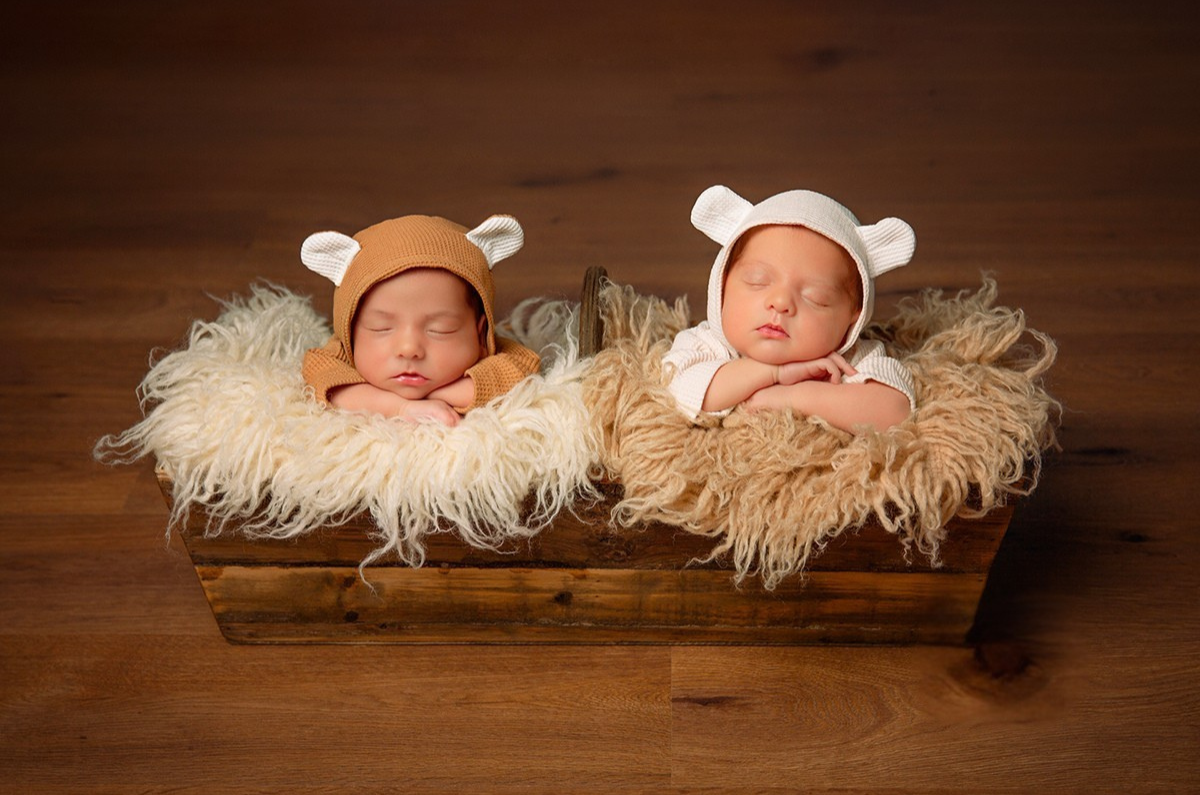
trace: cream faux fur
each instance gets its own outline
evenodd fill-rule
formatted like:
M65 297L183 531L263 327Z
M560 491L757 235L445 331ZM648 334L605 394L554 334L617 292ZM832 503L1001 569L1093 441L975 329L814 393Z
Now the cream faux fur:
M563 508L596 494L591 479L596 446L582 399L582 363L573 336L575 308L565 302L526 302L513 314L508 333L543 354L543 370L488 406L471 411L454 429L431 423L413 424L322 408L307 395L299 366L306 350L329 339L330 328L305 299L275 286L254 286L250 296L229 301L215 322L195 321L186 346L155 362L139 388L145 419L127 431L99 440L94 455L108 463L125 463L152 455L174 480L174 507L169 528L178 524L191 509L204 508L212 518L211 533L234 521L251 537L291 538L365 512L374 520L380 544L363 566L393 552L406 564L421 565L427 533L452 531L473 547L495 549L511 539L533 535Z
M1037 485L1043 451L1054 444L1054 424L1060 406L1041 387L1041 377L1055 360L1056 346L1047 336L1026 328L1022 312L995 306L996 284L988 278L978 293L947 298L933 291L903 302L894 320L867 330L910 368L916 385L918 409L907 421L886 433L846 434L817 419L789 413L736 411L699 428L686 419L663 384L661 359L676 332L690 324L685 303L672 306L613 285L602 293L606 331L605 346L584 378L585 398L603 445L601 460L609 475L624 484L625 496L614 510L614 520L626 526L657 520L718 539L709 559L730 557L739 579L758 572L768 588L798 571L832 539L874 517L906 547L926 554L935 565L946 522L955 515L978 516Z

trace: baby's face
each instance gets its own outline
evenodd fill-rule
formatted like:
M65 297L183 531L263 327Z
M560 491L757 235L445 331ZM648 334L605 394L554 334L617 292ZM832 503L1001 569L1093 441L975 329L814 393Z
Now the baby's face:
M727 340L741 356L769 364L782 364L819 358L837 350L860 311L857 295L858 273L850 254L829 239L805 227L776 225L754 228L743 239L734 261L727 266L722 305L722 329Z
M477 312L469 301L470 287L462 280L445 270L422 268L404 272L373 287L360 303L353 326L353 357L355 367L369 384L411 400L423 399L433 391L461 378L467 369L480 360L485 352L483 332L486 318Z

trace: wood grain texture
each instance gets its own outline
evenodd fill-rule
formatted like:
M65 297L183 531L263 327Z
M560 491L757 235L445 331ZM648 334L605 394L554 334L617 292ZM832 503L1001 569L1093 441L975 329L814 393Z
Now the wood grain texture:
M604 323L600 313L599 297L607 279L606 271L602 267L592 266L585 271L581 292L578 330L579 352L581 357L593 356L603 348Z
M426 546L426 566L504 567L697 570L721 571L732 576L724 560L703 561L717 544L713 539L658 522L624 528L612 521L612 511L621 498L619 484L598 483L599 501L582 501L555 517L548 527L530 539L511 542L494 551L472 548L451 533L429 535ZM899 539L874 521L835 537L810 564L809 571L923 572L987 574L1016 507L1011 503L978 518L954 517L946 526L947 540L940 552L937 565L915 551L907 554ZM191 511L179 527L194 563L212 565L240 564L357 566L379 545L369 536L375 528L368 516L356 516L342 525L321 527L294 539L247 538L236 525L222 529L204 511ZM160 470L155 474L168 507L173 505L172 480ZM396 565L393 558L384 560L383 565Z
M604 498L563 513L534 538L494 551L473 549L451 533L430 536L425 565L416 571L393 560L357 569L375 546L367 516L291 539L248 539L235 524L215 534L215 525L203 511L191 511L180 530L220 629L229 641L245 643L490 643L963 643L967 639L990 568L1014 510L1010 504L977 519L954 519L948 526L943 563L905 557L902 545L876 522L836 538L805 573L768 592L755 578L738 585L722 561L696 562L710 551L714 541L662 524L626 529L614 525L610 517L619 497L619 485L600 484ZM168 507L173 504L173 482L159 469L156 477Z
M962 643L973 621L985 574L817 572L768 592L760 588L734 589L727 572L638 569L567 569L408 567L339 568L327 566L256 566L198 566L196 570L223 634L232 642L399 643L763 643Z
M1200 540L1192 497L1200 477L1200 331L1194 218L1200 215L1200 56L1195 5L1172 3L833 4L656 0L629 6L526 2L505 11L472 1L431 4L230 3L7 3L0 29L0 209L0 450L0 791L25 793L506 792L1172 793L1200 791ZM830 192L867 220L898 214L918 230L917 259L880 280L880 314L928 284L952 291L977 287L983 270L996 274L1001 298L1061 344L1049 387L1066 404L1061 439L1036 493L1016 510L982 595L974 647L243 646L221 638L180 536L167 540L151 463L108 469L90 461L91 444L139 417L135 391L152 348L179 345L193 319L215 317L216 303L262 277L311 294L318 311L330 311L328 286L298 264L298 243L320 228L350 232L401 212L435 212L469 224L501 211L520 218L528 244L497 273L500 313L533 294L575 299L586 267L701 310L713 247L686 219L696 195L721 182L754 199L797 186Z

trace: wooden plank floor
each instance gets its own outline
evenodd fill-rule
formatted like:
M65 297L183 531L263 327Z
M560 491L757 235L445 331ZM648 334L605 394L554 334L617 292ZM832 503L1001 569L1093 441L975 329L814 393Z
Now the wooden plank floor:
M1 25L0 324L4 339L0 410L0 790L17 793L240 792L1148 792L1200 791L1200 538L1193 504L1200 468L1197 222L1200 212L1197 14L1186 4L647 2L624 6L549 3L197 3L9 3ZM192 318L214 316L214 302L263 277L311 293L327 312L329 292L297 263L298 242L317 229L352 231L397 213L435 212L466 222L511 212L527 227L528 247L500 272L501 310L530 294L573 295L589 264L648 291L700 299L713 248L687 221L696 194L720 181L753 198L801 185L836 194L867 220L894 213L912 222L920 238L915 264L886 278L880 310L925 285L967 289L994 271L1003 297L1062 345L1050 387L1066 403L1061 452L1050 456L1041 489L1018 509L983 599L975 648L529 647L236 647L222 641L179 540L163 541L164 513L149 464L109 469L90 461L91 444L139 418L134 392L152 347L177 345Z

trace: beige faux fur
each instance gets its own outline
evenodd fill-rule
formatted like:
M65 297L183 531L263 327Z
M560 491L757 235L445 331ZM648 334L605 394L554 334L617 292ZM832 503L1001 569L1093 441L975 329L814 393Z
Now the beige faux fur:
M976 516L1037 485L1042 452L1053 444L1058 405L1041 386L1041 377L1055 360L1056 346L1046 335L1026 328L1022 312L995 306L996 284L988 278L979 292L947 298L935 290L902 302L895 319L867 330L913 371L919 409L904 423L888 432L849 435L819 420L789 413L736 410L724 420L693 426L678 410L663 383L661 359L676 332L689 325L686 303L668 304L613 285L603 292L606 344L584 379L585 399L602 443L601 460L609 475L624 484L625 496L614 511L615 521L626 526L657 520L718 539L709 559L729 557L740 578L758 572L768 588L798 571L832 539L874 517L909 550L914 547L936 564L945 524L953 515Z
M98 441L95 456L113 464L153 455L174 481L173 527L192 509L203 508L213 517L212 533L235 521L250 536L291 538L366 512L377 526L380 546L362 565L394 552L406 564L421 565L427 533L452 531L473 547L492 548L535 533L563 508L595 494L591 479L596 447L582 401L582 365L577 356L574 307L564 302L526 302L511 317L508 333L543 354L543 370L491 404L471 411L455 429L432 423L414 424L321 408L306 393L299 366L305 350L329 339L330 328L305 299L281 288L256 286L250 296L225 303L217 321L195 321L186 346L155 362L139 388L145 419L127 431Z

